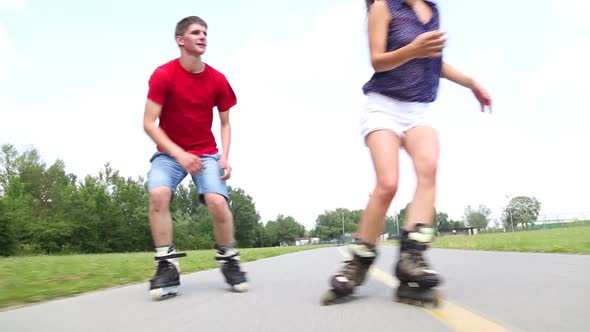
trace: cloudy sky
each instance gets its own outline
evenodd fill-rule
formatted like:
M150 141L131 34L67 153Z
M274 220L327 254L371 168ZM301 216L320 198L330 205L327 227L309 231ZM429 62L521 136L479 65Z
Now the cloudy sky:
M319 213L341 207L362 210L375 181L369 155L359 136L359 118L364 99L361 88L372 73L368 57L364 0L273 1L269 0L183 1L138 0L134 1L0 0L0 144L10 143L21 149L36 147L48 165L61 158L70 172L82 176L96 173L107 162L129 177L145 176L155 147L141 127L149 76L157 66L179 56L173 37L175 22L188 15L201 15L209 23L209 46L203 60L227 76L239 99L231 114L233 137L230 160L234 170L230 185L242 188L253 197L264 222L280 214L291 215L310 229ZM491 92L494 103L493 114L482 114L470 91L443 81L438 99L434 104L442 142L437 208L460 220L466 205L486 204L498 218L510 195L536 196L542 203L542 215L590 215L588 165L590 161L587 90L590 73L590 24L587 17L590 6L585 0L504 1L437 0L442 16L442 28L449 38L443 59L478 80ZM415 187L413 167L406 155L402 153L400 187L390 211L398 210L410 201ZM218 121L214 121L214 133L218 137Z

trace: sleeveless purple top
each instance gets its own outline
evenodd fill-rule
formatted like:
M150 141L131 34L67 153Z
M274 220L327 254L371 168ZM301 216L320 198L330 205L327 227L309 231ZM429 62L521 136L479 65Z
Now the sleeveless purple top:
M376 92L402 101L413 102L433 102L437 96L442 66L442 58L422 58L420 59L413 59L391 70L383 72L375 72L367 83L363 84L363 93ZM389 26L387 48L388 52L398 49L412 42L419 34L439 29L439 14L436 5L430 1L425 1L431 8L433 14L431 20L425 24L420 21L411 7L406 4L404 0L386 0L391 14L392 19Z

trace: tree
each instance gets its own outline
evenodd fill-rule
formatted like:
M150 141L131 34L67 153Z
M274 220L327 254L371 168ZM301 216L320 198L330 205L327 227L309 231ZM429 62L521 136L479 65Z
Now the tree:
M397 216L388 216L386 217L385 228L385 233L389 234L390 236L394 234L399 236L398 229L398 225ZM401 232L401 226L399 229L400 229Z
M405 226L406 222L407 216L410 206L411 203L408 203L405 207L400 210L398 214L398 220L400 224L400 228L404 226ZM432 217L436 227L437 217L436 219L437 213L436 208L433 208L433 213Z
M435 224L439 230L446 230L451 228L447 213L441 212L437 212L435 216Z
M116 252L129 251L144 251L151 250L153 244L148 219L148 192L141 178L137 180L130 178L124 178L118 175L112 177L111 181L110 204L112 209L109 218L115 222L110 224L114 231L109 238L109 249Z
M255 234L254 247L268 247L273 245L269 233L267 229L262 222L258 222L255 228Z
M398 221L400 225L400 228L406 225L406 215L410 204L408 203L405 207L400 210L398 214Z
M470 205L465 209L464 216L466 222L470 227L474 227L479 229L483 229L487 228L487 226L490 220L491 210L484 205L479 205L478 209L473 209Z
M327 240L338 239L342 237L343 233L355 232L358 228L362 211L358 210L353 211L346 209L340 208L333 211L326 211L317 217L315 226L311 233L322 240Z
M33 226L34 234L33 240L45 253L55 253L62 252L71 245L71 241L74 234L74 225L68 212L72 207L68 204L76 191L75 176L66 173L65 168L65 163L59 159L46 170L44 170L40 180L40 189L37 215L39 219Z
M450 220L449 223L449 229L458 229L466 227L463 221L456 221Z
M252 197L246 194L244 190L240 188L230 188L230 207L233 215L234 221L235 236L238 246L243 248L252 247L254 244L256 237L256 226L260 220L260 216L256 210Z
M16 252L16 247L17 243L16 238L14 232L13 226L5 208L3 200L0 197L0 256L10 256Z
M296 238L305 236L305 227L301 224L296 221L293 217L289 216L278 215L276 219L268 222L266 227L268 236L270 241L271 245L279 245L283 243L292 244Z
M18 156L18 152L13 145L8 144L4 144L0 149L0 195L4 195L3 194L5 190L8 185L9 179L12 175L13 177L16 173L16 160Z
M43 214L43 207L46 202L41 196L42 180L45 170L45 166L40 160L38 152L34 149L27 150L21 154L17 154L12 146L8 145L2 146L1 161L2 167L0 172L0 176L2 183L2 196L5 206L4 211L5 219L7 219L14 237L19 246L24 244L33 252L37 251L39 243L34 240L38 236L39 229L38 224Z
M48 168L34 147L20 153L10 143L0 147L0 255L52 253L96 253L142 251L152 251L153 245L148 219L148 207L149 195L146 181L140 177L136 179L122 177L118 171L108 163L94 175L87 175L79 180L75 175L67 173L65 163L58 159ZM252 198L241 188L230 188L229 206L233 214L236 242L239 247L269 246L275 242L292 242L295 238L309 235L303 225L296 222L294 218L280 215L266 226L261 223ZM200 204L198 190L190 181L188 186L179 185L170 206L174 232L174 243L178 248L191 249L211 249L215 244L213 220L206 206ZM354 230L358 225L359 211L337 210L339 230L343 219L347 231Z
M207 208L199 202L199 194L197 189L193 182L189 181L188 187L183 185L179 185L175 193L171 206L171 212L174 225L174 241L176 246L185 250L204 249L210 249L214 247L215 241L213 227L214 222Z
M511 199L508 205L503 212L503 218L505 225L514 226L520 224L523 229L528 228L528 224L537 220L541 206L541 204L535 197L519 196Z

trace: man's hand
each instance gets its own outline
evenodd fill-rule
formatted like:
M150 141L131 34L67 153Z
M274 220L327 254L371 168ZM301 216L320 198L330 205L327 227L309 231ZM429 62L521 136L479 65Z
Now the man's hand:
M194 175L198 173L203 169L203 165L201 159L197 156L193 154L184 151L175 158L180 164L189 174Z
M219 167L225 170L224 176L223 174L220 178L222 180L227 180L231 177L231 173L232 169L230 165L226 159L225 158L221 158L219 161Z

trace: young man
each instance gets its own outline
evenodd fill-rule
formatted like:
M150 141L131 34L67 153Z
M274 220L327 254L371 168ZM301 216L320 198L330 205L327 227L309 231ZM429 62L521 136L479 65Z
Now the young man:
M351 294L355 288L364 282L367 272L377 256L376 246L384 225L386 212L396 193L399 174L399 149L404 148L413 160L416 176L416 191L408 210L401 238L399 256L393 272L401 283L395 294L398 301L413 302L439 303L434 289L442 279L425 258L425 252L434 238L434 213L439 146L438 133L432 124L430 104L436 100L440 77L445 78L472 91L483 109L491 106L491 98L486 90L475 80L458 71L441 59L446 38L439 30L439 10L434 2L423 0L366 0L368 11L368 36L371 62L375 71L369 81L364 84L363 91L368 99L361 120L362 137L370 151L376 177L376 185L362 216L359 227L360 241L351 247L352 257L331 279L332 290L327 293L321 301L325 304L331 303L334 299Z
M180 284L179 276L180 270L178 258L186 254L176 254L173 243L172 222L169 208L175 189L189 173L198 189L200 202L206 205L214 220L214 231L217 253L216 259L221 263L221 270L228 284L238 291L247 291L245 272L240 270L239 257L234 238L233 217L228 205L228 189L225 181L231 177L231 167L228 161L231 138L229 111L237 102L234 92L224 75L201 60L207 46L207 24L203 19L191 15L178 22L175 33L176 42L180 50L180 57L158 67L151 76L144 117L144 130L157 145L157 151L151 158L151 168L148 174L149 202L149 220L155 248L155 259L158 263L156 275L150 280L150 292L155 300L175 295ZM218 108L221 127L222 153L219 153L215 139L211 131L214 107ZM159 127L155 124L159 118Z

